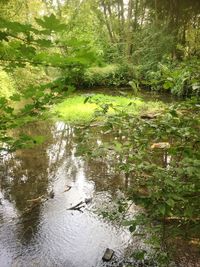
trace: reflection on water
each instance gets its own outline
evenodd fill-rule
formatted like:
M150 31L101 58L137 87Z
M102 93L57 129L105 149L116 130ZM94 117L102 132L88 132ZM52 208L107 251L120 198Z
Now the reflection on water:
M131 240L131 236L126 230L118 228L104 221L95 214L88 207L82 212L67 209L87 198L93 197L94 200L97 194L110 195L119 188L123 188L125 183L122 177L114 175L110 172L107 164L103 162L86 162L80 157L76 155L77 146L74 129L64 123L58 122L54 124L45 122L29 125L26 130L26 133L34 135L46 135L46 140L43 144L32 149L20 150L15 153L4 158L1 163L0 182L0 267L15 266L27 266L52 267L57 266L80 267L104 266L101 260L104 250L108 247L114 249L118 258L122 257L124 252ZM49 198L49 194L53 189L55 196L53 199ZM69 191L66 190L67 186L72 186Z

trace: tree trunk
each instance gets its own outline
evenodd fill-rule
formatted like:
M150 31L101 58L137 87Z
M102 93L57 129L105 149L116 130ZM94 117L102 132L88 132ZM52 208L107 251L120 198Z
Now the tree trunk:
M133 8L133 0L129 0L128 7L127 23L126 32L126 48L125 55L128 61L132 60L131 59L131 54L132 38L132 24L131 26L132 22Z
M125 21L124 8L124 4L123 0L119 0L120 7L120 11L121 25L121 38L122 40L125 39L124 31L125 29L124 30L125 25Z
M105 1L101 1L101 4L103 8L104 17L106 26L109 34L110 39L112 43L115 43L116 41L112 27L111 18L111 11L109 8L108 12L110 16L110 19L108 16L107 11L107 7Z
M135 5L134 20L134 30L136 31L137 30L138 22L138 3L139 5L138 0L135 0Z

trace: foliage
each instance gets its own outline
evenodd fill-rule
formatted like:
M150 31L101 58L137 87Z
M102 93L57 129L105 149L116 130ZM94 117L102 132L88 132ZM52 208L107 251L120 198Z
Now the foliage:
M178 96L200 96L200 77L199 14L200 6L198 0L168 1L141 0L118 1L82 0L66 1L1 1L0 3L2 14L0 20L0 60L1 64L0 77L1 82L0 103L0 151L11 152L18 148L40 144L43 140L41 136L32 137L20 134L16 137L13 130L22 127L27 123L38 119L51 105L60 101L71 93L75 87L108 86L120 87L130 85L135 93L142 87L159 91L166 90ZM199 132L200 128L199 113L199 104L197 100L166 108L157 103L145 103L138 99L97 95L93 95L70 97L53 110L58 113L67 121L83 121L94 120L94 114L103 120L105 126L100 129L104 134L105 140L95 151L96 135L92 137L95 145L87 151L88 133L86 129L81 132L83 141L82 151L91 156L103 158L112 163L115 171L123 174L126 181L134 184L129 195L130 199L143 206L148 215L147 220L131 221L130 228L131 232L135 232L137 224L146 222L158 233L162 232L157 247L166 237L166 222L178 222L178 229L195 226L198 232L199 210L199 179L200 161ZM165 264L166 254L159 254L160 260ZM141 258L143 254L136 255Z
M95 60L94 55L85 42L74 39L69 41L61 40L59 35L66 29L66 25L60 22L60 20L55 17L52 13L51 15L36 19L37 27L34 27L28 23L24 24L17 22L12 22L5 19L1 18L1 40L2 40L0 48L1 56L1 60L7 64L7 68L21 67L25 67L27 62L36 66L39 65L61 68L70 68L78 66L86 65ZM62 55L62 49L69 49L70 54Z
M133 64L141 66L144 73L147 71L152 71L156 69L158 64L158 62L162 62L162 60L166 57L170 57L172 49L173 49L174 45L174 37L168 32L167 32L166 28L160 29L158 26L150 25L141 31L135 33L134 38L135 40L133 44L133 52L132 56Z
M150 88L158 90L163 86L176 95L183 95L190 94L192 90L195 94L198 90L199 77L196 77L199 69L192 62L198 63L199 53L198 15L199 9L199 3L194 0L190 3L186 0L178 5L172 0L167 7L164 1L150 1L130 0L126 2L120 1L93 1L89 0L83 1L78 0L74 1L60 2L33 0L34 3L16 2L10 0L8 3L2 2L1 37L2 43L0 47L1 58L8 69L19 66L28 68L26 76L32 79L27 62L36 67L48 68L49 66L58 68L66 78L66 82L78 87L105 86L128 86L131 80L140 85L144 84ZM164 73L159 64L165 65L169 70L170 74ZM20 17L14 12L20 8L23 15ZM41 69L41 80L52 80L44 77ZM97 66L102 66L102 57L106 66L102 68ZM19 76L16 77L18 83L21 87ZM91 68L85 73L86 66ZM133 69L140 71L137 74ZM18 19L13 22L13 17ZM42 18L40 10L44 14ZM170 85L169 79L173 79Z
M31 120L35 117L39 117L42 113L49 105L65 96L72 91L74 82L76 84L76 78L91 62L95 60L95 56L85 42L76 40L69 40L66 42L60 39L61 34L67 26L61 22L55 15L51 15L36 19L37 27L27 23L14 22L0 17L0 22L1 33L0 37L1 41L0 45L1 61L4 68L12 74L20 73L20 69L26 69L25 75L28 75L28 81L24 79L24 89L18 82L18 89L22 90L10 97L9 101L5 98L1 98L0 114L1 112L0 133L1 149L6 150L13 150L15 146L19 148L18 143L24 143L25 139L17 141L12 137L8 135L8 131L14 128L21 126ZM27 70L33 71L36 66L42 66L41 72L46 68L55 68L58 75L63 75L59 78L54 76L55 80L46 78L42 78L43 84L39 83L31 84L29 75ZM63 53L62 49L67 49L70 53ZM20 102L20 106L11 102ZM7 142L7 145L3 144Z
M108 114L102 130L106 136L101 145L96 148L95 152L88 147L84 151L84 153L88 152L88 156L104 158L116 171L124 175L127 184L130 184L128 191L129 199L133 201L144 208L146 213L141 221L137 221L129 220L126 225L133 226L146 223L150 228L157 238L153 235L152 243L155 247L164 249L166 244L167 239L172 236L198 236L199 230L199 194L200 186L199 182L200 170L200 158L199 135L200 126L199 107L199 100L193 99L189 101L170 106L158 115L152 116L148 113L138 116L134 116L129 113L120 110L114 114ZM167 234L167 226L172 224L179 225L177 229L173 227L173 231ZM87 140L82 141L86 147L89 136L87 132Z
M144 81L149 88L160 90L163 86L168 88L173 94L181 96L184 95L196 94L198 90L199 77L196 77L199 69L193 62L199 65L199 16L199 9L200 11L199 1L195 0L191 1L186 0L179 2L170 0L168 4L164 1L151 1L130 0L128 1L97 1L97 13L101 24L103 22L107 30L108 38L103 47L105 61L109 63L131 64L135 69L139 70L138 78L135 72L131 72L131 77L124 76L127 82L126 84L133 79L136 79L138 84L142 85ZM170 73L163 74L163 70L160 68L160 64L164 65L168 68ZM173 80L169 85L169 79ZM197 81L193 83L193 78Z
M32 85L34 85L39 86L40 84L49 83L59 76L59 71L52 70L49 68L47 72L49 73L47 74L42 66L37 66L34 67L27 63L25 68L17 68L11 73L10 74L15 83L16 90L19 92L23 93L24 89L25 90Z
M113 87L128 86L128 83L132 76L131 71L128 65L120 65L114 64L116 65L107 65L104 67L92 67L87 70L85 74L83 84L87 87Z
M141 82L144 86L150 86L154 90L161 91L165 90L169 90L172 94L180 96L189 96L194 95L198 96L200 92L200 75L199 77L200 69L200 65L198 60L194 59L193 60L182 62L178 64L165 63L163 64L159 63L157 71L147 71L143 78Z
M181 104L178 107L172 106L161 115L153 119L143 119L119 112L113 116L109 116L105 126L106 130L115 133L119 136L114 142L109 145L116 151L116 155L119 159L116 167L130 176L134 180L136 192L141 189L145 189L144 195L140 200L151 213L152 216L158 218L164 216L173 216L184 217L188 219L198 216L197 204L199 185L198 181L199 171L199 136L198 134L200 125L199 116L199 103L193 102L188 104L189 108ZM170 142L170 147L162 149L153 149L152 144L160 142ZM125 140L119 138L121 135L126 136Z
M129 84L133 90L134 94L137 95L140 90L139 83L137 80L134 79L130 81Z

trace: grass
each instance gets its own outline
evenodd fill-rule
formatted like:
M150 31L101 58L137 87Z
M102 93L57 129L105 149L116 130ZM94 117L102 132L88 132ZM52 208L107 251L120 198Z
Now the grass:
M56 105L52 110L55 118L58 119L58 118L68 122L77 123L81 123L90 121L93 117L98 107L99 110L101 105L105 107L106 104L113 105L114 109L110 107L108 111L110 114L115 112L115 108L117 107L130 113L137 115L143 113L151 112L156 112L160 110L164 107L164 103L156 101L152 102L153 101L144 102L142 99L134 97L114 96L107 95L103 94L93 94L88 97L88 95L82 95L74 94L62 102ZM89 100L85 103L86 98Z

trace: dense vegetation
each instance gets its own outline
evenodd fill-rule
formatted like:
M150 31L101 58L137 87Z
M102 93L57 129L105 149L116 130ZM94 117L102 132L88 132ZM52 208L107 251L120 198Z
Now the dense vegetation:
M142 113L133 114L128 110L117 108L116 113L112 115L106 112L106 120L100 128L105 136L102 141L101 145L96 144L96 138L90 128L86 128L84 137L81 133L82 146L80 149L80 154L87 154L89 158L102 159L110 164L116 173L123 175L127 186L128 199L136 203L145 208L144 214L129 220L124 220L124 225L129 226L130 231L135 232L137 225L148 225L153 233L153 237L150 241L159 252L158 258L160 266L168 266L170 260L169 255L160 252L165 251L167 246L169 252L175 253L174 248L170 243L171 239L181 238L190 242L199 238L199 178L200 174L199 133L200 128L199 107L195 99L190 101L165 107L159 114L158 112L149 113L149 110L143 110ZM123 213L127 209L122 208L123 201L119 203L119 212ZM106 213L105 216L116 219L116 211L111 215ZM104 106L98 116L105 115L105 111ZM91 139L94 143L91 149Z
M23 147L42 142L42 137L21 135L13 137L12 130L41 117L51 116L46 112L51 106L67 97L76 89L85 89L86 93L92 88L105 87L111 92L115 87L121 95L125 94L122 88L129 87L135 96L140 90L154 90L160 93L164 92L188 99L174 106L165 106L151 102L147 104L138 99L100 95L87 95L68 98L54 108L53 112L65 113L64 119L72 122L78 117L82 122L95 119L92 113L99 105L100 109L95 114L102 121L101 130L108 135L109 143L102 143L95 156L112 158L116 172L120 172L135 186L128 194L129 198L144 207L147 214L141 219L125 223L133 230L135 225L146 222L150 225L159 221L162 235L160 249L166 250L167 243L166 228L176 236L181 236L185 230L190 241L194 237L199 240L199 203L200 151L199 142L200 118L199 114L200 76L200 2L196 0L128 0L68 0L64 1L38 0L29 1L23 0L0 0L1 15L0 20L0 143L0 150L7 153ZM82 137L84 156L94 156L87 146L87 140L96 137L91 135L87 124ZM110 131L117 137L114 141L109 139ZM84 111L79 118L78 110ZM165 265L166 259L161 258Z

